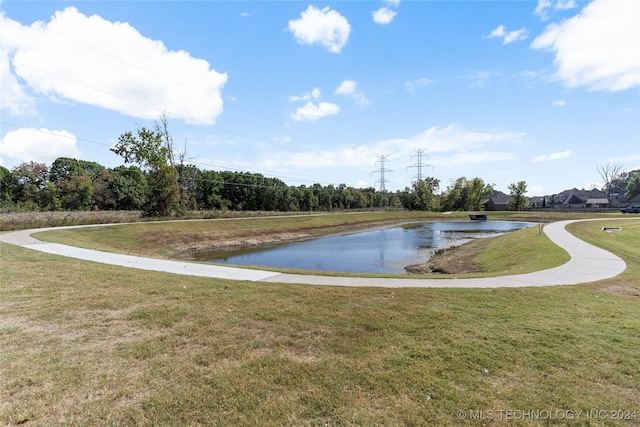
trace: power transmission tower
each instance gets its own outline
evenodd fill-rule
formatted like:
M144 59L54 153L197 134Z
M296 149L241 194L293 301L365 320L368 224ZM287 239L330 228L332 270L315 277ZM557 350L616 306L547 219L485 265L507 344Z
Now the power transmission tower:
M427 149L417 149L416 154L411 156L411 159L417 158L417 163L414 164L407 167L407 171L410 168L417 168L417 174L411 178L413 182L422 181L422 167L433 167L432 165L423 163L422 160L423 155L428 157L425 153Z
M376 181L376 183L380 183L380 189L379 191L383 194L386 192L385 183L389 181L385 179L385 173L393 171L385 168L385 164L388 160L389 155L380 155L376 161L376 165L380 162L380 168L371 173L380 173L380 180Z

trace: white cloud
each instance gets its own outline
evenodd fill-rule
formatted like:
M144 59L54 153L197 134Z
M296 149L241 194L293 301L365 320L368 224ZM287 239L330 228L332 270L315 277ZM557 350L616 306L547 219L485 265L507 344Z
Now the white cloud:
M381 25L385 25L390 23L393 19L397 13L397 12L390 9L386 7L383 7L371 13L373 17L374 22Z
M554 104L551 105L558 106L564 106L566 105L566 101L563 100L559 100L552 103Z
M412 93L419 88L427 86L434 83L434 81L430 79L426 78L419 78L421 79L416 79L408 81L403 84L404 89L409 92Z
M578 7L578 6L575 0L558 0L556 4L556 9L559 10L567 10L572 9Z
M485 85L493 76L490 72L484 71L475 71L461 77L472 82L467 87L476 88L483 88Z
M319 43L333 53L339 53L348 40L350 32L350 25L347 20L339 13L327 7L320 9L310 5L306 10L302 12L299 19L289 21L288 29L292 32L298 43L302 44L311 45Z
M553 153L549 155L542 155L538 156L533 159L532 158L532 162L543 162L557 160L566 158L570 157L572 153L571 152L570 150L565 150L567 151Z
M443 128L433 127L413 136L402 138L386 139L356 146L343 146L333 150L298 153L278 159L281 165L292 167L314 168L319 167L342 167L361 168L366 171L372 168L379 155L386 153L392 153L389 160L402 159L403 163L414 154L416 149L426 149L430 158L428 162L442 168L452 166L459 167L493 162L514 160L515 154L507 152L493 150L489 147L498 144L518 144L522 142L524 134L516 132L481 132L465 130L453 124Z
M0 40L0 86L2 89L2 95L0 98L0 105L2 110L12 116L30 116L36 114L35 105L35 100L29 95L25 86L21 85L16 75L11 72L10 54L18 45L18 40L22 39L25 35L25 29L18 23L4 17L4 13L0 10L0 25L2 29L3 36ZM12 38L7 37L10 33Z
M352 80L344 80L336 90L335 93L338 94L347 95L351 95L355 93L356 92L357 82L356 82Z
M318 87L312 89L312 91L301 96L291 96L287 99L290 101L296 102L297 101L309 101L312 99L318 100L321 96L321 92L320 88L316 88Z
M55 130L28 128L21 128L14 131L7 132L4 137L0 142L0 155L6 156L21 162L27 162L32 161L51 164L57 157L67 157L80 158L83 156L76 146L76 136L64 130Z
M335 94L340 95L345 95L350 96L359 104L367 105L371 103L366 97L363 93L357 90L357 82L350 80L344 80L340 85L335 91Z
M528 197L532 197L539 196L544 194L544 187L541 185L533 185L529 186L528 184L526 194Z
M547 15L546 14L546 10L552 5L550 0L538 0L538 2L535 11L534 9L534 14L539 15L544 19L546 19Z
M618 91L627 89L640 85L640 28L637 23L640 15L640 3L636 0L594 0L577 15L560 23L547 26L543 33L533 41L531 47L535 49L548 49L556 53L555 62L557 69L557 78L570 87L586 86L591 90L599 90Z
M295 112L291 114L291 118L297 121L306 120L313 121L326 116L338 114L340 110L339 106L335 104L326 102L320 102L318 105L311 102L307 102L303 107L299 107Z
M549 19L548 10L553 9L558 11L562 11L572 9L578 7L578 6L575 0L557 0L554 8L553 4L551 0L538 0L538 2L534 14L539 15L543 21Z
M194 58L184 51L169 51L162 42L145 37L127 23L108 21L96 15L86 16L73 7L56 12L48 23L37 22L27 27L0 15L0 25L4 29L1 44L2 64L1 68L3 89L8 82L9 97L3 95L2 110L15 114L28 112L34 101L26 97L45 96L63 101L78 102L116 111L137 118L156 118L165 110L170 116L193 123L213 124L223 108L221 92L227 80L227 74L214 71L205 60ZM24 82L24 86L16 86L17 81ZM13 66L13 74L8 66L10 62Z
M517 41L525 39L528 37L526 30L523 28L513 31L506 31L506 27L504 25L500 25L494 29L489 35L485 36L485 38L500 38L503 40L503 44L508 44Z

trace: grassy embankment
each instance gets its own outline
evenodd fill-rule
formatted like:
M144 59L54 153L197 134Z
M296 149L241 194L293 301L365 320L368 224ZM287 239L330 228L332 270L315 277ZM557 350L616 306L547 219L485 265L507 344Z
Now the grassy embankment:
M120 268L57 257L2 244L0 389L0 420L3 424L50 425L492 425L640 425L640 364L638 357L640 338L640 221L608 221L607 225L624 227L621 232L603 233L599 222L572 225L574 233L623 257L629 268L619 277L587 285L513 289L402 289L340 288L252 283L185 277ZM539 239L519 239L515 244L474 248L473 257L509 258L515 251L539 257ZM597 420L583 412L579 419L510 420L501 410L557 411L602 410ZM469 420L470 410L484 410L484 420ZM622 422L611 419L613 413L632 418Z
M411 221L469 220L467 214L459 212L445 215L439 213L402 211L388 212L381 211L347 214L324 214L289 217L273 217L247 218L243 220L185 221L158 222L121 225L106 228L97 227L38 233L37 237L42 240L113 252L118 252L160 258L172 258L189 257L193 252L230 249L255 246L277 242L302 240L339 232L344 232ZM519 233L512 233L500 239L483 239L463 246L435 260L425 270L435 269L447 273L455 273L459 278L526 273L560 265L568 260L566 253L554 245L535 227ZM531 221L556 220L574 216L560 213L543 219L539 214L497 212L491 214L489 218ZM530 256L528 251L531 246L536 246L539 250L535 257ZM272 268L272 270L299 273L306 272L292 269ZM343 275L375 276L372 274L358 274L339 273ZM595 215L581 215L580 218L589 218ZM483 255L478 257L473 254L482 251ZM325 272L313 272L317 274L332 274Z

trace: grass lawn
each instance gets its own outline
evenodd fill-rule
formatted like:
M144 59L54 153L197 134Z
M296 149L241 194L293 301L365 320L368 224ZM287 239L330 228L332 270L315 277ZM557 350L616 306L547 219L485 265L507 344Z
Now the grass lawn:
M617 278L585 285L510 289L378 289L268 284L187 277L136 270L74 260L1 244L0 334L0 423L7 425L295 425L423 425L446 426L469 425L583 425L640 426L640 221L610 221L606 225L624 227L620 232L605 233L598 222L574 224L570 231L624 258L629 268ZM508 244L500 243L504 236L466 253L494 266L516 253L544 260L545 250L536 239L517 239Z

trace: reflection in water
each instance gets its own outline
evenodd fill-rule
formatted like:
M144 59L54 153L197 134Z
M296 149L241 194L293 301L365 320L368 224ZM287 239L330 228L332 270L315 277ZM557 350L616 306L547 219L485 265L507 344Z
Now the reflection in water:
M465 243L473 239L492 236L535 225L531 223L500 221L462 221L413 224L376 229L357 233L331 236L308 241L258 248L199 254L198 260L214 263L293 268L312 270L347 272L391 273L404 273L404 266L427 262L436 250Z

